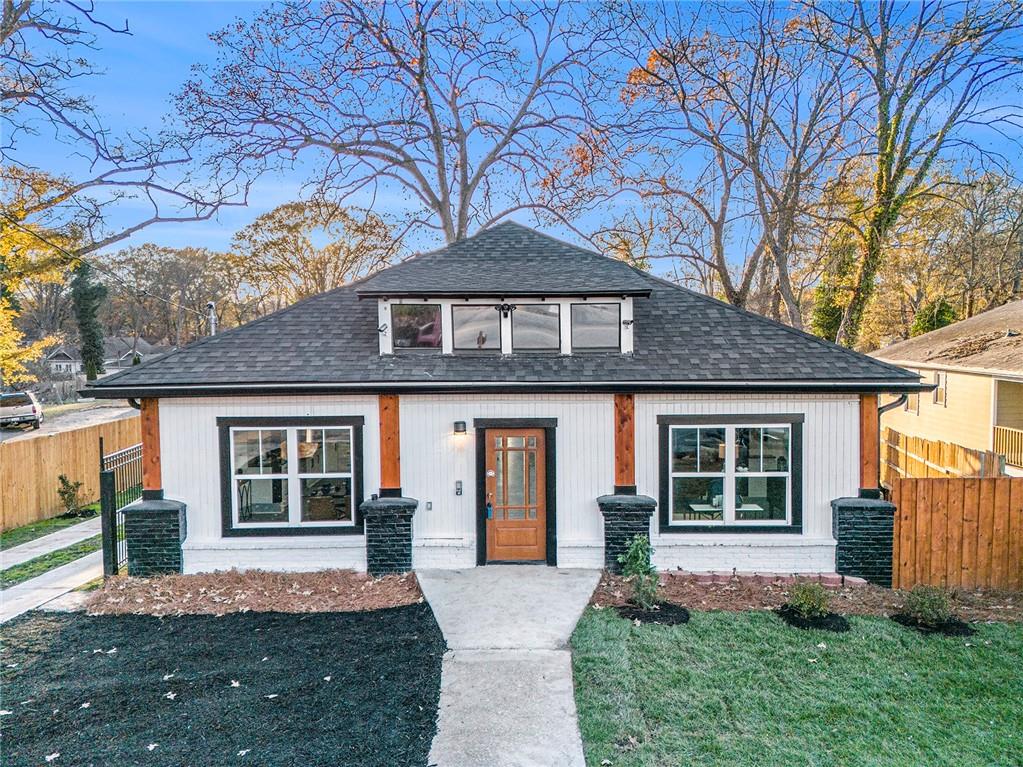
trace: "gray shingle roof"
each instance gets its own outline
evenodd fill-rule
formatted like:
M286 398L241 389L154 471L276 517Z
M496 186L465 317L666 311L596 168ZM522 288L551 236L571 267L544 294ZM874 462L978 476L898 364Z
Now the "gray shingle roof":
M961 368L1018 374L1023 373L1023 300L1018 300L919 336L896 343L872 353L874 357L894 362L910 363L915 362L952 368Z
M443 295L501 296L513 292L518 295L648 295L650 290L648 282L627 264L566 243L513 222L505 222L439 250L417 256L368 278L356 289L360 296Z
M377 300L358 298L367 286L390 274L408 274L407 264L396 266L372 278L316 296L249 324L197 342L168 355L94 382L97 396L140 396L144 393L172 393L167 387L186 386L245 390L255 388L330 390L407 388L432 389L459 385L511 390L521 386L600 390L626 385L637 390L662 389L837 388L846 390L914 387L920 379L916 374L852 351L635 270L623 263L560 244L557 272L570 274L574 263L581 273L574 285L590 284L591 292L608 293L608 285L587 282L590 272L611 274L619 291L626 284L650 293L648 298L634 298L634 354L580 353L567 356L518 352L512 355L379 354ZM507 252L501 274L520 275L517 265L534 257ZM461 249L446 249L462 270L468 275L469 258ZM515 295L515 286L534 284L511 277L502 293ZM457 273L437 254L434 258L444 273ZM496 226L504 232L521 230Z

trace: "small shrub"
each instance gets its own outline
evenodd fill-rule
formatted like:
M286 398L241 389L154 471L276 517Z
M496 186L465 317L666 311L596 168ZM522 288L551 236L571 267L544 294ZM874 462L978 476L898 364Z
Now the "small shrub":
M71 482L66 475L62 474L58 478L59 486L57 491L63 507L65 511L61 516L63 518L71 518L83 516L83 500L81 496L82 481Z
M830 596L825 588L821 584L814 582L800 582L791 587L789 599L787 603L790 608L806 619L824 618L830 613Z
M938 587L923 585L917 585L907 594L904 607L905 613L919 623L926 626L937 626L947 622L952 616L950 594L945 590Z
M643 535L638 535L632 539L626 552L618 557L618 561L623 567L623 573L633 585L633 602L642 609L649 610L653 608L656 603L656 593L659 579L655 569L651 563L651 556L652 550L648 537Z

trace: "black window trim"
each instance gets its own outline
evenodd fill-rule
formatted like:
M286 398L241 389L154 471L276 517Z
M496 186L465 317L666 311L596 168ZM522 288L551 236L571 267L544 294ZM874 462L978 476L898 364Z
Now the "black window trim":
M503 350L503 328L504 324L500 304L462 303L453 303L448 306L450 307L452 352L460 354L469 354L488 355L501 354ZM462 308L491 308L497 318L498 332L498 348L487 348L483 349L460 347L456 345L455 322L455 310Z
M562 353L563 349L562 338L562 326L561 305L556 301L540 302L520 303L516 304L511 314L510 321L510 329L511 347L512 353L541 354L557 354ZM556 347L516 348L514 335L515 319L515 312L522 307L530 307L532 306L553 306L557 309L558 331L558 342Z
M659 533L665 535L681 535L697 533L732 534L802 534L803 477L802 473L803 455L803 425L806 417L800 413L752 413L748 414L706 415L657 415L658 430L659 470ZM787 525L761 525L743 524L721 525L670 525L669 490L671 475L669 463L669 449L670 427L675 426L727 425L755 426L773 423L789 423L791 430L790 454L792 463L790 468L791 490L791 523Z
M622 348L622 302L600 301L594 301L572 302L569 307L570 331L570 341L573 354L578 350L582 353L621 352ZM576 306L617 306L617 346L607 346L597 347L577 346L575 339L575 324L574 311Z
M232 416L216 418L219 435L222 533L222 537L269 537L323 535L361 535L365 532L361 509L363 499L363 429L365 422L364 416ZM338 426L352 427L352 445L353 503L354 525L280 527L234 526L233 517L233 477L231 469L231 454L230 429L243 427L262 428L314 427L315 426L329 427Z

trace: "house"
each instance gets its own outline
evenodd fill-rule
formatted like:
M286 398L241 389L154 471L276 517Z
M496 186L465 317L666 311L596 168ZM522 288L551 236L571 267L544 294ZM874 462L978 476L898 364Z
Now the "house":
M649 532L660 568L805 572L835 571L831 501L878 487L877 395L922 390L917 374L851 351L513 223L502 223L466 239L95 382L88 390L96 397L137 399L143 418L145 494L170 520L137 528L149 543L168 528L186 573L234 567L300 570L333 567L386 570L379 560L402 548L389 542L410 534L412 566L454 568L512 561L538 561L565 567L599 567L611 561L625 529Z
M174 347L157 345L152 344L142 338L112 336L105 337L103 342L104 352L104 368L107 373L120 369L130 367L134 364L134 357L137 355L141 361L154 357L163 355L173 351Z
M104 355L103 362L105 373L132 366L136 353L141 360L169 353L175 347L154 345L141 338L110 336L103 339ZM69 345L60 345L46 355L45 360L51 372L55 374L71 375L84 373L84 369L80 352L77 347Z
M82 372L82 362L80 353L77 348L69 345L59 345L46 355L44 359L51 373L61 376L70 376Z
M961 321L874 352L873 356L919 373L937 387L929 394L909 393L904 405L883 413L882 424L904 434L953 443L977 450L992 450L1005 456L1008 470L1023 473L1023 300L1018 300Z

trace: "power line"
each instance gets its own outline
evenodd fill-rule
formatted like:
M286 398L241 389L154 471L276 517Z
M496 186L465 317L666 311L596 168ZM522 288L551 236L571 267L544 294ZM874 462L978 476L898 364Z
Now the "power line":
M152 293L147 290L133 286L114 272L83 255L76 255L63 247L49 240L38 233L24 226L4 212L0 212L0 216L19 229L31 235L43 243L74 260L85 261L109 278L119 283L137 295L143 295L150 298L161 301L171 306L191 312L205 320L206 316L202 312Z

